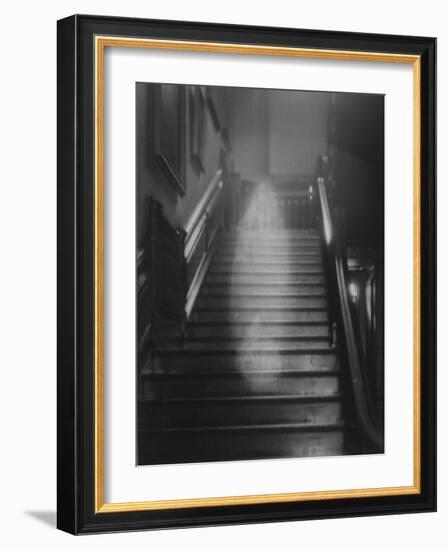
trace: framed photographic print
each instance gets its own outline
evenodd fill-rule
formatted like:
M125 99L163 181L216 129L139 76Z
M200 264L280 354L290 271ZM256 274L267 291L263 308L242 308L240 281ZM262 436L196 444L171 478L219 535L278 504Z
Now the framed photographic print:
M58 22L58 528L74 534L101 532L434 511L436 507L435 278L435 39L76 15Z

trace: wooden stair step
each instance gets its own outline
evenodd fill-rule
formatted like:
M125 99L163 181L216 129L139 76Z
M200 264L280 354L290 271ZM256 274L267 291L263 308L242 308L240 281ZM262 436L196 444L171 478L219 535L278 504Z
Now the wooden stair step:
M249 238L222 238L219 249L235 249L248 250L271 251L297 251L297 252L309 250L321 252L321 242L319 238L315 237L301 238L288 237L268 238Z
M236 248L220 247L214 257L215 259L227 261L238 261L247 257L264 261L269 260L284 261L289 259L294 260L304 258L321 258L321 254L320 250L309 249L301 250L293 249L281 251L266 249L259 250L251 247L243 248Z
M311 286L324 285L324 279L323 275L318 275L307 273L301 275L285 273L269 274L271 273L237 274L217 274L209 273L205 279L205 284L246 284L250 285L257 284L267 284L280 285L301 284Z
M202 462L236 460L252 460L256 459L328 456L335 456L343 454L343 424L338 424L312 426L299 424L268 425L244 427L236 426L231 429L211 428L194 431L183 429L173 431L163 430L154 431L144 430L138 432L138 464L162 464L190 462Z
M261 308L248 308L244 309L238 308L231 309L227 308L217 309L197 308L193 313L192 320L202 322L290 322L328 322L328 317L326 308L283 308Z
M262 307L289 308L293 307L312 308L324 308L327 304L325 296L318 296L312 297L308 296L284 295L274 295L276 294L266 295L261 294L257 295L234 296L230 295L216 296L206 296L200 295L197 301L197 305L200 309L204 307L217 309L224 308L247 308Z
M267 230L257 229L253 230L249 229L236 229L228 232L225 237L228 239L234 238L243 239L253 239L262 241L266 241L266 239L289 239L294 238L305 239L309 238L320 239L319 232L315 229L273 229Z
M223 399L208 398L192 399L145 400L138 403L138 429L205 426L210 427L223 425L301 423L333 424L341 421L341 405L338 399L327 397L311 400L310 398L292 397L287 395L274 398L263 396L228 397Z
M253 337L267 336L276 337L311 337L328 338L329 332L328 325L324 323L320 324L312 324L288 322L270 322L248 323L240 322L228 323L192 322L187 325L187 334L199 337L216 337L220 338L237 337L243 338L248 336Z
M227 240L223 239L217 249L217 253L223 252L228 253L243 252L280 255L293 254L321 254L322 250L321 245L319 240L303 240L297 239L269 241L239 240Z
M219 253L214 256L213 262L220 263L230 263L235 264L246 263L250 263L266 265L276 264L283 265L297 264L297 265L314 263L317 265L321 265L321 255L314 253L304 253L296 254L292 253L278 254L272 254L270 253L264 254L248 252L231 253Z
M255 295L293 296L325 296L326 292L323 285L309 285L293 283L289 284L279 283L275 284L271 283L239 284L220 284L207 282L202 287L200 292L201 296L220 295L246 296Z
M292 235L278 236L257 236L252 234L247 236L227 235L222 238L220 246L223 247L229 246L246 247L253 247L261 249L266 248L276 249L286 247L289 249L292 247L306 248L310 247L321 251L321 241L319 237L315 236L296 236Z
M216 257L213 262L213 267L230 265L237 267L249 264L260 269L266 267L268 268L272 266L285 267L298 267L304 265L322 266L322 263L319 257L305 257L301 256L297 258L291 258L288 256L283 259L278 259L272 258L261 259L257 257L253 257L246 255L236 259L229 257L228 258Z
M225 432L230 433L234 432L239 433L247 433L276 432L274 433L290 432L329 431L337 431L343 429L343 422L340 421L327 424L311 423L307 422L303 423L285 423L277 424L273 423L249 425L202 426L181 429L177 428L161 428L142 430L148 432L164 434L177 433L181 434L190 433L214 433Z
M158 371L165 372L168 368L169 372L178 373L188 372L193 375L197 372L212 372L216 370L237 371L241 373L269 369L274 372L286 370L311 371L334 371L336 367L336 356L334 350L327 349L311 352L303 350L294 352L286 350L265 351L261 352L256 350L222 351L216 352L209 350L203 350L199 353L192 350L172 350L158 351L156 355L148 361L150 371Z
M194 376L189 376L185 373L179 374L159 374L149 373L142 377L140 390L145 398L162 399L166 398L199 397L270 395L319 396L328 396L335 397L339 395L339 378L336 371L322 372L323 371L311 372L290 371L274 372L270 371L256 371L241 373L237 371L198 373Z
M243 263L233 264L228 262L226 263L213 263L210 268L209 274L221 274L225 273L234 275L243 274L258 275L256 274L271 275L291 276L312 275L323 275L322 265L313 263L309 264L304 263L299 265L289 264L280 265L274 262L270 265L257 266L250 263Z
M297 337L289 338L290 337L264 338L260 337L224 338L206 338L190 337L181 343L177 340L166 344L164 349L173 349L196 350L208 350L221 351L230 350L238 352L242 350L252 351L255 350L271 351L284 350L296 351L321 349L329 349L328 339L321 337L312 338L308 337L301 339Z
M319 247L321 242L319 237L315 235L286 235L254 235L256 234L237 235L231 234L224 237L221 242L223 245L256 246L305 246L310 245L314 247Z
M226 238L230 238L249 239L247 238L259 239L263 241L268 238L313 238L320 239L320 234L317 230L309 229L294 229L290 230L282 229L272 229L268 230L258 229L242 228L228 231L224 236Z

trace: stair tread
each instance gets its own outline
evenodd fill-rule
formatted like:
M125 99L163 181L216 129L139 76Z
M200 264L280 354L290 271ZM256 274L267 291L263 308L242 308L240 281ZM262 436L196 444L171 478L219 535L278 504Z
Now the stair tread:
M259 257L252 258L248 257L237 259L231 258L227 259L217 256L213 262L213 266L220 265L225 265L229 264L234 265L248 264L253 265L276 265L280 266L285 265L285 266L294 265L321 265L322 263L321 259L309 258L309 259L301 257L300 259L289 258L285 260L267 260L257 258Z
M246 235L249 234L264 234L268 235L281 234L314 234L318 235L318 230L314 228L280 228L258 229L251 229L241 228L235 227L228 232L227 235L233 234L237 234L241 233Z
M252 238L244 239L238 238L230 239L226 238L221 241L220 250L225 249L247 249L261 251L266 250L279 251L283 250L300 252L299 251L311 250L321 252L320 239L312 237L300 238Z
M274 263L279 265L292 264L314 264L312 263L320 264L322 260L321 254L284 254L280 255L270 254L252 254L248 253L234 254L218 254L215 256L213 261L217 263L231 263L235 264L242 263L267 264Z
M259 243L235 241L223 241L217 252L219 254L237 253L243 251L249 251L254 253L267 254L271 253L275 255L298 254L304 253L307 254L320 254L321 251L320 243L311 241L307 242L299 241L295 243L288 242L269 244L271 243Z
M167 342L162 349L176 349L180 350L189 349L181 347L192 343L217 344L219 345L237 343L245 343L245 349L251 349L251 345L256 344L261 344L269 343L273 346L272 349L276 350L275 344L289 343L292 345L302 346L305 344L316 345L316 342L323 343L322 348L326 348L329 344L327 335L317 336L283 336L253 335L248 335L239 336L237 335L217 335L209 336L193 335L184 340L176 339Z
M197 403L193 402L180 402L165 403L161 401L153 403L147 401L139 403L139 419L138 428L198 426L246 425L313 422L318 423L332 423L342 419L341 413L342 407L340 398L334 399L322 399L313 401L301 400L291 400L277 401L271 400L259 401L250 401L243 399L232 401L216 401L210 400Z
M272 431L278 432L283 431L330 431L343 429L344 423L341 421L330 423L315 423L311 422L293 423L269 424L257 424L249 425L245 424L239 425L225 425L184 427L150 428L145 428L139 431L145 433L183 433L187 432L192 433L215 432L230 432L239 431L249 432Z
M299 403L336 402L341 399L340 393L333 393L331 394L298 395L284 394L278 394L242 395L220 396L209 396L197 397L198 396L152 398L142 399L137 402L140 404L149 404L159 406L178 404L182 403L188 406L194 404L225 403L233 404L238 403L278 402L290 403L301 402Z
M192 319L196 321L212 323L227 322L246 322L248 323L294 321L309 323L317 322L328 323L328 315L325 310L295 311L287 311L279 312L275 310L271 311L267 310L260 312L250 310L250 309L237 311L220 309L222 310L209 311L207 310L197 312L193 314Z
M254 276L243 277L239 276L233 276L227 277L223 275L208 275L204 282L204 286L243 286L247 285L256 286L324 286L324 280L316 277L315 279L307 279L297 280L287 277L284 281L274 278L270 281L268 277L263 278L262 273L258 277Z
M186 432L184 437L182 429L175 434L143 432L139 434L138 464L168 464L235 461L233 460L258 460L326 456L338 456L343 454L343 429L321 431L292 430L282 431L257 431L250 433L244 431L222 432L209 432L207 439L202 432ZM161 446L157 445L161 439L165 443Z
M220 249L215 256L215 259L220 258L230 258L232 259L241 257L262 258L266 257L279 259L284 258L316 257L321 257L320 250L309 249L301 250L300 251L296 249L281 251L277 251L269 249L265 250L255 249L251 247L245 247L241 249L240 247L233 247L227 250Z
M270 282L255 282L249 283L239 282L227 283L210 281L206 280L203 284L201 290L208 289L214 289L221 288L226 291L235 289L237 290L244 291L252 289L258 289L260 293L264 293L267 290L271 289L275 293L295 293L296 290L305 290L314 291L320 288L323 293L326 291L323 282L315 283L299 282L295 281L283 282L279 281L279 282L274 281Z
M205 307L217 310L223 307L229 308L242 307L250 308L264 306L268 301L271 306L278 308L289 307L317 307L326 308L326 295L305 296L301 295L291 295L269 294L268 293L255 295L235 295L231 294L217 295L205 295L201 294L198 298L198 307Z
M301 370L305 372L319 370L331 372L338 368L338 364L334 350L325 349L317 353L300 352L280 349L272 353L267 350L262 352L254 350L248 352L233 350L205 350L192 352L188 350L184 353L180 351L157 352L147 363L144 367L145 371L168 369L173 372L208 372L212 370L227 371L238 371L242 374L264 369L268 369L275 373L280 373L284 370Z
M221 243L228 245L245 245L249 244L260 245L285 245L292 246L297 245L297 246L309 244L315 246L320 246L320 239L317 235L275 235L265 236L249 235L245 236L241 235L240 236L234 235L224 237Z
M335 354L335 350L329 347L314 347L316 348L281 349L273 348L271 349L267 348L262 350L258 350L253 348L247 349L241 348L237 350L210 350L212 349L197 350L173 348L157 349L157 356L186 354L193 355L206 355L219 353L219 355L223 354L238 355L256 355L265 356L269 354L277 355L282 354L289 355L287 354L310 355Z
M194 309L195 312L212 311L245 311L245 312L249 311L260 312L267 311L271 312L275 311L279 312L286 311L294 311L298 312L309 311L322 311L327 312L328 307L324 306L319 306L310 305L306 306L262 306L240 307L233 306L217 307L213 306L213 307L200 306Z
M232 292L224 292L221 294L218 293L214 294L203 294L201 291L200 297L207 297L212 296L215 298L226 298L229 296L238 296L250 298L297 298L299 297L304 298L308 297L313 298L325 297L327 295L325 291L315 292L310 294L309 292L274 292L262 292L251 294L247 294L242 291L238 291L238 289L232 286Z
M319 230L312 228L271 228L267 229L261 228L255 228L251 229L249 228L235 227L227 232L226 236L240 235L247 236L259 235L268 236L279 236L290 235L305 236L307 235L319 237Z
M200 292L200 296L204 297L209 296L213 296L217 297L224 296L271 296L282 297L286 296L305 297L323 297L327 295L325 287L322 285L277 285L273 286L268 284L264 285L255 284L249 285L204 285Z
M224 264L218 269L214 268L212 264L210 269L209 274L214 275L297 275L301 276L306 275L313 275L322 276L323 272L322 269L308 269L310 270L302 269L271 269L267 271L260 273L260 271L252 271L249 269L235 269L237 268L230 269L231 266L229 264L229 269L223 269L228 265ZM301 264L304 265L313 266L313 264ZM247 264L248 267L252 267L253 265Z
M280 320L275 320L271 321L257 321L255 325L267 326L271 325L278 326L324 326L328 327L328 322L324 321L302 321ZM188 322L187 326L222 326L220 325L229 326L252 326L255 324L251 321L205 321L196 320Z
M282 233L278 232L271 232L259 233L252 231L239 232L241 233L231 232L224 235L222 242L230 241L243 242L253 240L262 244L268 239L275 240L281 240L285 241L289 240L321 242L318 234L314 233L286 232Z
M328 377L338 375L339 369L323 369L315 368L314 370L286 369L279 370L267 369L251 370L247 371L241 370L221 370L212 368L208 370L192 372L185 371L179 372L160 372L145 370L141 373L145 378L164 379L191 377L199 378L204 377L231 377L244 375L245 377L260 376L276 377L281 376L314 377Z
M187 338L191 336L212 337L215 333L220 339L225 335L233 335L236 337L242 337L259 334L265 337L291 337L296 336L302 338L306 336L315 336L328 337L329 333L329 326L327 322L310 322L278 321L276 322L260 321L255 317L251 321L241 322L237 321L231 322L201 322L192 321L187 324L186 329Z
M244 342L244 347L241 347L239 341L227 342L224 340L207 341L207 338L200 341L194 341L187 344L189 347L183 349L182 353L189 350L197 352L201 352L206 349L218 352L231 351L239 353L244 352L249 352L259 350L264 352L267 351L274 353L284 350L294 352L307 351L305 352L315 351L315 347L316 342L311 341L296 342L282 341L278 341L276 345L271 342L264 342L259 339L253 339L252 342ZM329 349L329 345L319 347L320 350ZM178 351L180 348L170 348ZM198 347L199 345L204 347Z

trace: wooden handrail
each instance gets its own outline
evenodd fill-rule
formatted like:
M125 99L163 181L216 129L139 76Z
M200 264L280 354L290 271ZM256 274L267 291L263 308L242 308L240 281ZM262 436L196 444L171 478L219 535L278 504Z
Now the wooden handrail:
M202 215L206 209L211 197L215 194L219 187L222 182L222 169L218 169L202 197L195 208L185 226L185 231L187 235L187 241L189 237L193 232L196 226L201 219Z
M187 319L189 318L217 244L217 237L224 222L224 208L223 191L222 170L218 170L212 180L185 227L186 235L184 253L186 268L186 292L185 315Z
M341 320L345 342L355 405L359 422L365 433L378 450L383 447L384 439L371 416L368 404L368 396L364 380L358 347L356 341L354 326L349 304L348 289L345 272L344 259L339 245L334 242L336 237L332 217L330 212L324 178L318 176L317 181L319 193L322 217L322 222L326 245L329 251L329 260L334 264Z
M326 244L328 247L332 240L333 234L333 230L331 217L325 185L323 177L318 177L317 180L319 192L320 206L321 204L322 219Z

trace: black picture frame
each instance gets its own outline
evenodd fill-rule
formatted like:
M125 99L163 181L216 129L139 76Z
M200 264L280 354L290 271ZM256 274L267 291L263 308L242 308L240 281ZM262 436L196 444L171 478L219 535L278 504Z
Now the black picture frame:
M58 385L58 416L57 527L73 534L314 519L436 511L436 206L436 42L435 38L243 26L80 15L74 15L58 22ZM300 48L349 52L366 52L418 57L420 65L420 213L421 265L420 357L420 445L420 489L412 494L395 494L241 504L181 508L116 510L98 509L95 425L96 394L95 389L95 310L98 298L95 293L95 232L99 222L95 214L95 44L97 36L115 36L159 40L174 40L272 47ZM178 182L174 184L181 194L182 188Z

